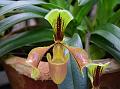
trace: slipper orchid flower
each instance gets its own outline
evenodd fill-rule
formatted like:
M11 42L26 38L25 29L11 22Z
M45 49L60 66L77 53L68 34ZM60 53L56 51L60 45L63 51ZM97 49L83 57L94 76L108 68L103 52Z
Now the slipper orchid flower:
M92 63L88 63L90 64L86 65L88 69L88 74L90 79L92 83L93 89L99 89L101 81L101 77L103 73L107 67L110 63L111 62L108 62L104 64L100 63L98 64Z
M82 48L72 47L65 44L64 44L63 40L64 36L64 32L66 28L69 23L73 18L73 16L66 10L65 10L54 9L50 11L45 17L45 18L51 25L54 32L53 37L54 35L54 44L51 45L46 47L39 47L32 49L28 55L27 61L26 62L33 67L33 71L31 73L31 77L37 80L40 76L40 70L38 68L40 62L42 58L46 53L48 55L46 55L49 65L49 70L51 79L57 84L59 84L63 82L66 76L67 72L67 63L68 59L69 59L65 53L66 48L73 56L78 65L78 66L81 71L83 67L87 64L88 64L88 56L87 54ZM51 49L52 47L52 55L49 53L47 53L49 49Z

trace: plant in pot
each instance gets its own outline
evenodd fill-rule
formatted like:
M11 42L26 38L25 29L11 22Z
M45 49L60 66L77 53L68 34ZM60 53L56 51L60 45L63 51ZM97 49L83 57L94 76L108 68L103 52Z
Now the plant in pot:
M38 27L40 28L36 27L36 29L34 26L34 30L31 30L29 29L33 27L26 27L28 28L27 32L26 30L14 31L13 30L8 33L8 34L3 36L1 39L1 56L5 55L6 53L11 52L9 54L14 53L14 51L10 52L12 50L23 46L26 45L31 44L29 43L43 42L47 41L48 42L54 40L52 36L53 36L53 34L52 30L48 30L50 29L46 21L45 25L43 22L39 24L41 25ZM48 10L39 8L36 6L31 5L35 3L39 4L40 3L44 5L49 5L49 4L41 2L36 2L22 1L16 2L12 1L10 1L1 2L1 3L3 6L1 9L1 17L3 14L6 18L5 17L2 21L1 19L1 32L3 32L9 28L10 27L18 23L19 22L23 21L27 19L34 18L40 18L40 21L44 21L45 20L41 20L44 18L44 14L49 11ZM48 85L42 86L43 85L45 81L38 83L34 81L34 83L28 78L22 77L18 75L17 76L14 74L12 75L11 73L15 71L8 67L11 67L9 66L5 67L5 69L11 69L7 71L8 75L10 79L13 84L12 84L14 89L22 88L24 89L29 88L29 89L34 87L35 88L37 89L42 88L47 89L47 87L52 87L52 89L55 88L53 83L49 82L49 84L45 83ZM7 64L11 64L13 68L14 68L21 73L25 75L29 76L29 75L27 74L31 73L31 66L26 64L23 59L23 58L16 57L12 56L14 57L10 57L8 61L8 58L6 62ZM36 78L36 75L37 77L39 73L38 69L34 68L33 67L32 72L34 73L30 74L30 78L31 77ZM46 80L44 79L45 77L47 81L49 77L50 76L46 76L49 75L44 70L45 68L48 69L47 67L43 68L43 72L44 76L39 78L43 78L41 79ZM60 8L54 5L50 4L51 5L55 7L53 8ZM14 78L16 80L12 80L10 77ZM28 13L21 13L25 11ZM64 26L66 26L66 22L65 21ZM77 34L77 38L80 39L78 35ZM7 45L9 45L10 46L6 48ZM36 30L38 29L42 29L43 30ZM43 63L44 65L47 63ZM12 10L17 9L14 11ZM79 41L78 39L77 43ZM20 13L22 14L17 14ZM63 29L62 26L61 28ZM23 61L20 60L22 59ZM12 13L12 17L11 15ZM43 14L43 18L42 16ZM5 45L6 43L6 47ZM4 59L3 57L2 59ZM21 10L18 10L19 9ZM15 14L17 15L14 15ZM68 22L67 23L68 25ZM48 73L48 70L47 71ZM42 73L41 74L42 76ZM18 81L19 80L21 81ZM22 82L24 83L21 83ZM20 83L22 84L19 84ZM17 86L14 86L15 85Z
M107 1L103 0L97 1L93 0L83 1L85 0L80 0L76 1L72 0L64 1L66 0L59 1L55 0L55 1L51 0L47 1L39 1L35 0L37 1L0 1L1 8L0 11L0 16L5 16L5 18L4 19L0 21L0 32L3 32L12 26L19 22L24 21L27 19L34 18L40 18L40 20L38 20L40 26L32 28L33 27L27 27L28 30L22 30L15 32L13 31L8 35L1 38L0 51L0 55L2 56L9 52L13 54L13 49L19 48L26 45L27 46L23 48L31 47L31 45L27 45L33 43L38 43L38 45L44 44L49 45L52 43L48 44L48 41L52 41L53 44L53 31L51 30L51 25L50 27L49 23L44 20L43 19L47 12L51 9L57 8L61 9L65 9L69 10L72 14L74 18L68 25L64 33L66 37L72 37L70 38L65 38L64 42L65 41L67 45L72 46L82 47L82 44L86 46L83 46L89 55L91 59L97 59L104 58L106 53L109 54L107 53L111 54L119 63L119 45L116 43L119 42L119 19L117 18L119 15L119 7L115 6L120 4L119 0L112 0L112 1L108 3ZM87 89L87 76L86 69L84 69L83 76L84 74L84 79L82 76L75 61L71 60L74 59L72 55L69 57L70 60L67 67L68 67L67 75L63 83L59 85L58 84L58 88L63 89ZM36 69L35 68L36 71L33 70L33 77L39 73L35 72L38 70ZM94 71L94 68L98 68L95 66L99 66L93 64L92 71ZM50 54L46 54L49 55L46 57L50 58ZM89 65L88 70L92 70L90 69L89 69L91 65ZM73 36L74 33L79 33L74 35ZM81 43L80 36L82 40L82 42ZM65 24L62 23L63 27ZM88 72L92 75L90 71ZM52 28L55 28L54 25ZM99 48L103 48L102 50ZM118 41L113 41L116 40ZM37 44L32 44L35 45Z

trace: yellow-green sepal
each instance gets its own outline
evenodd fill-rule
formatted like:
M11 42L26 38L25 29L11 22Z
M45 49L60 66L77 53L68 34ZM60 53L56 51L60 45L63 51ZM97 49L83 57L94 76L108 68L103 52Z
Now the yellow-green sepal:
M88 68L88 75L91 81L92 83L93 81L93 79L95 71L98 66L100 66L102 70L101 72L103 73L106 68L107 68L110 63L111 62L109 62L102 64L103 63L96 64L98 63L90 63L85 66Z
M56 29L57 19L59 16L60 15L61 20L62 18L62 24L61 22L62 26L62 29L63 27L62 32L63 32L67 26L68 24L73 18L72 14L68 11L66 10L58 9L54 9L50 11L45 17L45 18L51 25L55 32L56 32Z

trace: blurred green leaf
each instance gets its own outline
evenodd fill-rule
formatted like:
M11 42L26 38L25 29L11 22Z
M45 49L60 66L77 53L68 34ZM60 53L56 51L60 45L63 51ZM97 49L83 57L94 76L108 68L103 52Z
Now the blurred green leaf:
M67 0L67 1L70 5L72 2L72 0Z
M37 10L36 11L38 10L38 12L46 12L46 9L45 8L49 9L60 8L61 8L61 7L51 3L48 3L40 1L16 1L10 2L12 1L6 1L7 4L1 8L0 9L0 15L2 15L12 11L16 9L21 9L25 10L23 9L27 10L26 9L33 12L33 10ZM33 5L37 5L38 6L33 6ZM1 0L0 3L2 3ZM42 7L39 7L40 6Z
M19 34L14 35L6 39L0 41L0 56L2 56L11 51L15 49L29 44L34 43L40 42L51 41L53 40L53 32L50 30L43 28L40 29L40 28L35 29L34 27L34 30L27 31Z
M83 72L84 74L84 78L82 75L80 72L80 71L75 61L76 60L74 60L72 55L70 55L70 59L68 63L68 69L67 67L68 70L66 78L62 84L58 85L58 88L61 89L88 89L87 82L87 75L86 70L85 68ZM79 47L82 48L82 44L80 38L78 34L74 34L73 37L68 39L69 38L66 38L65 43L67 43L67 44L75 47Z
M30 1L7 1L1 0L0 2L0 6L12 5L11 6L14 4L16 7L15 2L17 5L22 4L20 5L24 4L22 5L29 4L44 4L46 2L40 1L34 1L36 0L32 1L34 0ZM13 7L14 7L14 6L13 5Z
M73 14L75 18L78 23L81 23L82 19L85 18L85 17L90 11L91 10L94 3L95 2L91 1L89 2L85 5L81 6L75 6L73 10Z
M15 9L21 8L24 7L25 8L27 6L31 7L35 9L35 5L34 7L30 5L32 4L32 2L22 1L17 1L13 3L5 6L1 8L0 9L0 16L12 11ZM43 4L43 3L42 2L42 4ZM37 9L38 9L38 8L37 7Z
M93 44L91 45L90 46L89 50L90 58L93 60L100 59L104 57L105 55L105 51L102 49Z
M59 6L63 8L66 8L67 7L67 3L66 0L50 0L50 4L51 3L55 5Z
M91 0L78 0L78 4L81 6L82 5L84 5L90 1Z
M72 38L68 38L64 39L65 43L69 44L69 46L73 46L74 43L74 47L78 47L83 48L82 42L80 36L76 33L75 33Z
M97 20L98 24L103 24L107 22L110 16L112 16L113 12L113 9L115 6L116 5L119 3L120 3L120 1L118 0L112 0L108 2L107 0L98 0L97 7Z
M60 9L64 9L64 8L59 6L55 4L49 3L44 3L46 4L42 4L39 6L49 10L53 9L57 9L55 8Z
M114 48L114 44L112 44L107 40L97 35L92 35L91 40L91 42L95 44L106 51L110 54L120 63L120 51L119 51Z
M20 14L14 15L4 19L0 21L0 32L7 30L8 28L19 22L32 18L42 18L42 16L37 14L31 13L22 13Z
M76 23L74 19L72 20L71 20L67 26L65 31L65 35L69 37L72 37L75 32L77 31L76 27Z
M102 30L107 31L111 33L116 36L116 37L120 39L120 33L119 35L120 31L120 28L113 24L109 23L106 24L96 28L96 30Z
M120 44L119 46L120 42L120 37L119 32L120 34L120 28L112 24L108 24L104 25L100 27L94 32L92 33L95 34L96 34L103 37L111 43L114 44L115 48L120 51Z
M115 36L115 35L108 31L102 30L98 30L93 33L95 34L99 34L97 35L101 36L107 40L111 43L114 44L115 48L120 51L120 44L119 46L120 42L120 39Z
M21 10L25 12L29 12L36 13L40 15L46 15L44 14L48 13L49 10L47 10L43 8L31 5L29 5L19 8Z
M113 15L109 18L109 22L119 26L120 20L119 16L120 18L120 10L118 10L118 11L113 13Z
M119 28L116 26L112 24L107 24L105 25L104 25L100 27L98 27L96 31L92 33L91 41L93 42L98 46L104 49L114 57L118 60L120 61L119 58L120 60L120 44L119 46L120 42L120 37L119 32L120 34L120 28Z

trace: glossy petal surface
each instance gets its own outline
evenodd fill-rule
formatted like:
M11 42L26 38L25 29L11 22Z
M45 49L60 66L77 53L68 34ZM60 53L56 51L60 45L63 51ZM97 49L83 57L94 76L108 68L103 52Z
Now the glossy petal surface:
M67 59L64 54L64 46L63 45L58 43L59 44L55 44L53 48L53 59L49 53L48 52L47 57L49 65L50 75L53 81L57 84L58 84L62 83L66 76L67 72Z
M44 55L52 46L53 45L46 47L39 47L32 49L28 55L28 57L26 61L29 65L30 64L35 67L38 67L40 61Z
M68 46L66 46L67 48L70 52L76 61L80 69L83 69L81 68L85 67L86 64L88 64L88 60L89 60L87 53L85 52L86 51L81 48L74 47Z

